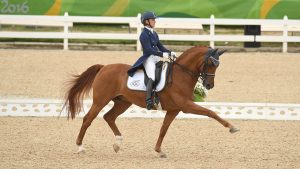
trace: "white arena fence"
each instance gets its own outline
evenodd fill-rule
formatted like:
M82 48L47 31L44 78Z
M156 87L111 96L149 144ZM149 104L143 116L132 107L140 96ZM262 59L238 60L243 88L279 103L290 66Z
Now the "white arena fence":
M256 120L260 119L267 120L300 120L300 104L285 104L263 103L232 103L210 102L199 102L197 104L217 112L217 114L224 118L231 119L251 119ZM66 112L64 109L62 112L63 101L59 100L41 99L23 100L1 99L0 102L0 116L20 116L55 117L66 117ZM123 114L122 113L121 117L136 118L163 118L165 114L165 111L153 110L149 111L143 108L133 105ZM87 112L91 106L92 102L91 100L84 100L84 112L79 113L79 117L83 117ZM207 118L204 116L190 114L187 114L180 112L177 118ZM110 102L107 106L102 109L98 117L103 117L104 114L111 109L114 103Z
M209 34L188 35L176 34L160 34L160 40L179 41L206 41L210 42L210 46L214 47L216 41L231 42L275 42L282 43L282 52L287 52L289 42L300 42L300 36L290 36L289 32L300 32L300 20L291 20L286 16L282 19L225 19L215 18L212 14L211 17L207 19L199 18L159 18L157 21L157 27L161 28L176 29L203 29L202 25L209 25L210 27ZM64 27L64 32L28 32L24 31L20 32L16 31L0 31L0 38L22 38L45 39L64 39L64 49L68 49L68 39L99 39L122 40L137 40L137 51L142 50L138 39L142 29L142 26L140 22L140 14L136 17L106 17L98 16L100 17L82 16L70 16L66 12L64 16L45 16L23 15L0 15L0 25L30 25L45 26ZM130 27L137 28L137 33L104 33L70 32L68 28L73 26L73 23L79 23L120 24L128 24ZM215 25L229 25L233 26L250 25L260 25L263 31L270 31L283 32L279 35L245 35L229 34L223 35L219 34L215 34Z

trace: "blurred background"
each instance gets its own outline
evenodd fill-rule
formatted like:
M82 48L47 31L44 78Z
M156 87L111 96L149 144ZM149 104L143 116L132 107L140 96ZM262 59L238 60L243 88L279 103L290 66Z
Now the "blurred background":
M284 34L283 21L285 15L290 20L300 19L300 13L297 12L300 5L300 1L292 0L228 0L224 1L220 0L166 0L162 1L156 0L88 0L83 1L77 0L45 0L41 1L31 0L0 0L0 14L6 15L64 16L66 13L70 16L133 17L138 17L138 14L147 11L154 11L161 18L174 18L171 22L173 26L168 26L164 25L158 26L156 30L159 34L184 35L208 35L212 34L210 21L196 21L190 23L185 26L174 26L175 25L183 25L186 23L174 19L179 18L210 19L213 15L215 19L238 19L229 23L223 23L223 20L215 24L213 32L216 35L267 35L272 36L277 35L281 36ZM136 34L137 26L133 26L130 22L121 22L113 18L109 22L105 21L94 21L90 22L83 18L79 20L75 18L68 28L68 32L121 33L127 33ZM99 37L100 38L69 38L70 49L87 49L110 50L136 50L136 40ZM244 40L240 38L237 40L218 38L214 45L227 48L231 51L282 51L282 40L261 40L257 39L249 40ZM50 48L59 49L64 40L57 38L49 38L45 37L37 38L30 38L14 35L16 36L0 36L0 48ZM45 23L35 24L29 22L34 18L19 18L23 21L28 20L27 25L18 21L14 22L9 17L10 23L5 22L5 17L1 15L2 20L0 30L14 32L60 32L64 31L63 26L56 26ZM211 45L209 38L194 40L188 38L184 40L173 38L162 38L162 40L171 50L183 51L192 46L199 45ZM300 23L288 25L288 36L296 37L300 35ZM287 42L289 52L299 52L299 39L297 40L291 40ZM279 23L274 24L270 22L265 23L252 21L241 23L245 19L257 19L278 20ZM158 19L162 23L167 24L168 20ZM39 18L42 20L52 20L48 18ZM197 30L195 22L199 25Z

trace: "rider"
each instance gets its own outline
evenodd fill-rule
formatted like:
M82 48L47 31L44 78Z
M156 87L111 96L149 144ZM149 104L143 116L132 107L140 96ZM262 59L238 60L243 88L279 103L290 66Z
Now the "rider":
M144 12L141 17L141 21L144 26L143 32L141 34L139 39L143 49L143 54L128 71L128 75L133 76L136 70L143 67L144 66L146 73L149 78L146 89L146 100L147 108L148 110L152 109L153 105L152 97L153 89L153 84L155 80L155 68L156 63L160 61L162 56L164 58L169 58L169 56L176 57L176 53L169 50L164 47L159 40L157 33L152 29L156 26L155 25L156 21L155 20L157 17L154 12Z

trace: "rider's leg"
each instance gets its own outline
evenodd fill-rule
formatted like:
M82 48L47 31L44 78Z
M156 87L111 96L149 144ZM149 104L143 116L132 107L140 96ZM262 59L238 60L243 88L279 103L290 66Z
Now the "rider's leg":
M150 56L149 56L147 60L143 64L146 71L147 76L149 77L149 81L147 82L146 93L146 99L147 109L149 110L153 108L153 102L152 98L153 90L154 85L153 85L155 81L155 65L157 62L157 56L152 55Z
M159 82L157 78L157 76L154 83L154 86L155 84L153 92L154 104L156 104L156 106L158 106L160 101L159 100L158 94L157 94L155 90L156 90L156 86L157 86ZM155 70L154 72L155 76L158 75L159 72L157 68L158 68L158 67L157 63L161 61L162 58L158 56L153 56L153 60L154 60L156 64L155 65Z
M146 93L146 105L148 110L151 110L152 109L154 104L152 99L153 89L153 84L154 82L150 77L147 84Z

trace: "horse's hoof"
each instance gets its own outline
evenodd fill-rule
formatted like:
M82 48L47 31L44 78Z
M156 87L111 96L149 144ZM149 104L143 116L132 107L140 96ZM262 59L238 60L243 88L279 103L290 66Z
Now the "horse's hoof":
M117 152L121 149L120 148L117 144L113 144L113 148L116 153L119 153Z
M163 152L159 152L158 155L160 158L167 158L167 155L164 153Z
M78 146L78 152L77 150L76 154L81 154L86 152L86 149L81 145L82 146Z
M231 127L229 131L231 132L229 133L234 133L240 131L240 130L234 127L232 129Z

